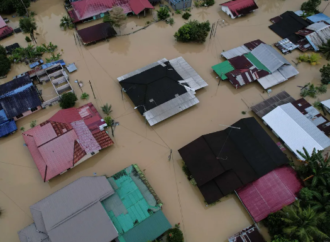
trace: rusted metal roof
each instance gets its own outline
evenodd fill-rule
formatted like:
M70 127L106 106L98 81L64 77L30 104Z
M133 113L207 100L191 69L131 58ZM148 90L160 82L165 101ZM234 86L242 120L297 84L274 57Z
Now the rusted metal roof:
M116 32L111 25L112 24L105 22L107 23L102 23L83 29L77 31L84 45L96 42L102 40L112 37L116 36L117 34Z

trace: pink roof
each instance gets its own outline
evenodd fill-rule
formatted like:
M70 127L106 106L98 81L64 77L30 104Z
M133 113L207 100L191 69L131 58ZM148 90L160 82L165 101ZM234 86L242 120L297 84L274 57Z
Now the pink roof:
M227 2L226 2L219 5L228 7L235 17L236 16L243 14L247 14L246 13L256 9L258 9L258 7L255 2L254 0L234 0Z
M98 151L113 144L112 140L104 131L100 131L99 126L105 123L91 102L79 108L73 108L62 110L58 112L48 120L33 128L23 133L23 137L28 148L44 181L47 181L70 168L87 154Z
M12 32L13 34L13 29L11 27L7 26L6 26L2 28L0 28L0 38L3 38L11 34Z
M260 178L254 182L238 190L237 191L240 198L256 222L263 220L265 218L271 213L277 212L285 206L290 204L294 202L297 194L300 190L302 188L302 184L298 178L297 179L296 172L290 167L282 167L276 169L273 171Z
M0 17L0 28L2 28L6 26L7 26L7 25L1 16Z
M129 3L130 6L132 10L135 14L139 14L141 12L145 9L154 9L154 8L150 3L148 0L130 0Z

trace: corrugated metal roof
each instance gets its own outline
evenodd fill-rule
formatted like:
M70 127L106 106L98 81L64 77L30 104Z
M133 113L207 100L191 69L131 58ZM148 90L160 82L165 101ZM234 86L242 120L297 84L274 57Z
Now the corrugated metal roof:
M143 11L143 10L148 9L154 9L154 8L148 0L129 0L129 5L134 13L137 15Z
M136 226L135 226L130 230L126 233L123 236L126 242L140 242L153 241L161 235L171 228L171 226L167 219L161 210L158 210L157 212L153 214L148 218Z
M323 22L318 22L320 23L315 23L311 25L310 25L307 27L305 28L313 31L318 31L324 28L329 27L330 27L329 25Z
M330 99L327 100L320 102L326 107L330 109Z
M300 159L304 159L297 153L297 150L302 151L304 146L309 153L311 153L315 147L316 150L323 150L330 146L330 139L322 132L300 112L290 103L278 107L263 117L263 119L276 133Z
M284 78L288 79L299 74L299 72L296 68L291 65L283 65L283 66L278 69L278 70L284 77Z
M7 121L0 123L0 137L3 137L8 135L12 133L17 130L16 122L14 120L11 120Z
M279 71L277 71L273 73L259 79L258 80L258 81L262 86L265 89L267 89L271 87L279 84L287 80Z
M324 24L322 28L320 25L320 28L314 32L306 36L306 38L308 41L313 47L315 51L318 51L320 46L326 43L330 38L330 25L325 25L323 22L322 24ZM320 22L313 25L321 24ZM315 30L317 27L316 25Z
M48 235L44 233L40 232L38 232L36 227L34 223L26 227L20 231L18 233L20 241L21 242L50 242Z
M316 23L320 21L325 21L330 20L330 18L326 15L322 13L320 13L307 17L307 19L314 23Z
M249 53L248 53L244 55L257 69L262 70L269 72L270 72L265 65L263 65L251 52Z
M233 0L221 4L219 5L228 7L233 14L235 16L239 16L239 15L248 13L256 9L258 9L258 7L255 2L254 0Z
M246 46L242 45L242 46L237 47L229 50L227 51L222 52L221 55L222 56L227 59L229 59L239 56L243 55L250 52L250 51Z
M77 32L81 39L84 44L88 44L102 40L108 38L113 37L117 35L117 33L111 25L110 23L106 22L104 23L97 24L83 29L78 30Z
M216 65L212 66L212 68L221 79L224 80L228 79L226 75L224 75L230 72L235 70L233 66L232 66L228 60L223 62L222 62Z

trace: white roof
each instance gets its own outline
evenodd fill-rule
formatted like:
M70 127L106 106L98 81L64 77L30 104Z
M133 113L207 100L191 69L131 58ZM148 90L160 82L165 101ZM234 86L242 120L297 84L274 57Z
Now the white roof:
M250 50L246 47L243 45L238 47L237 47L227 51L221 53L221 54L224 58L229 59L239 56L243 55L250 52Z
M330 109L330 99L327 100L320 102L326 107Z
M318 31L324 28L329 27L329 25L328 25L323 22L320 22L312 24L305 28L307 29L315 31Z
M287 80L279 71L277 71L273 73L261 78L257 80L264 89L267 89L271 87L279 84Z
M301 113L290 103L279 106L262 118L271 128L286 144L300 159L304 159L297 153L297 150L302 151L304 146L309 153L311 153L315 147L316 150L323 150L330 146L330 139L322 132L309 120Z

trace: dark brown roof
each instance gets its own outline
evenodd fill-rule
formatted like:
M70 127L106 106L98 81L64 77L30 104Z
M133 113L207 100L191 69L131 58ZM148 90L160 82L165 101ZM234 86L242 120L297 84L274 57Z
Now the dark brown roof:
M83 29L77 31L84 44L94 43L95 42L109 38L117 35L116 31L114 30L110 23L101 23L96 25Z

